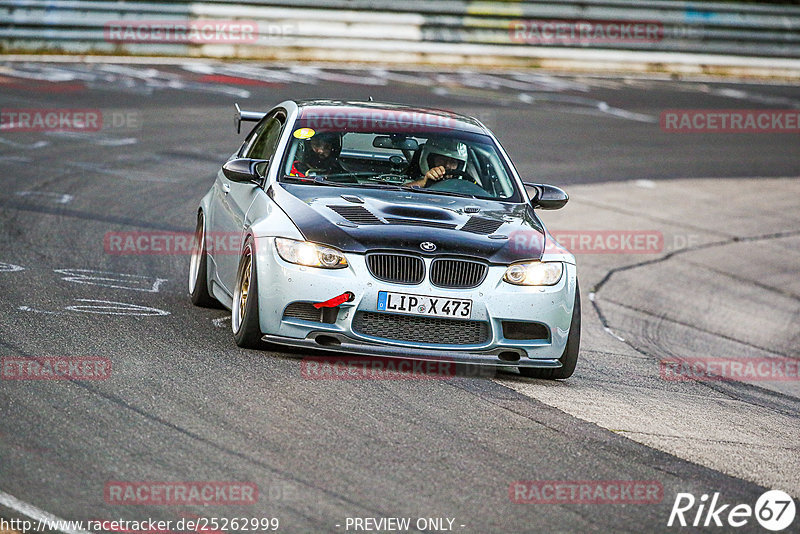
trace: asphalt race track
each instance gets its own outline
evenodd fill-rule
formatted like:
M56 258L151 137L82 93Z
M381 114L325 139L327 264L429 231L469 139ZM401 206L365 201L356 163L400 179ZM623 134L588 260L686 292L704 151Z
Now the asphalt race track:
M170 65L5 62L0 67L0 109L102 109L103 129L91 132L0 132L0 357L93 356L112 361L112 377L98 381L0 380L0 517L28 517L19 502L65 520L278 517L281 532L355 532L347 518L412 518L412 531L443 532L450 524L415 526L418 518L450 518L452 532L724 532L732 527L666 527L677 493L719 494L720 503L753 505L765 490L778 489L800 498L800 388L795 365L800 355L800 155L797 133L678 134L662 131L658 117L667 109L800 109L800 90L790 84L632 77L563 76L537 72L448 72L272 66L195 61ZM524 177L565 187L572 199L565 209L542 215L551 230L585 232L655 232L664 239L658 249L634 254L579 250L577 257L584 306L581 355L575 375L563 383L524 379L515 372L471 372L442 380L308 380L301 371L302 351L251 351L237 348L230 332L228 311L192 307L186 292L188 254L111 254L103 243L107 232L192 231L197 206L219 167L243 140L233 129L233 104L261 111L286 98L370 98L446 109L477 116L495 131ZM245 481L258 486L258 503L246 505L119 505L103 492L112 481ZM509 495L514 481L621 481L656 481L664 490L659 499L643 503L517 503ZM794 380L667 380L663 359L706 357L795 362ZM753 518L736 532L767 532ZM786 532L798 532L800 518Z

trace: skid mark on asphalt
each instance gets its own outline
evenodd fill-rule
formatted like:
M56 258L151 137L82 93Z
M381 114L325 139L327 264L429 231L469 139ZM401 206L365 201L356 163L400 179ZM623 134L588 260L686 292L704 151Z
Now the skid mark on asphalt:
M138 139L134 137L118 137L108 136L100 133L80 132L65 132L46 132L45 135L57 137L68 140L86 141L99 146L124 146L133 145L138 143Z
M729 245L735 243L750 242L754 242L800 236L800 230L793 230L753 236L739 237L732 237L725 240L706 243L684 248L670 252L660 257L614 268L607 272L603 278L594 286L593 293L597 294L608 281L612 278L615 273L639 268L650 265L667 261L676 256L701 250ZM596 300L592 300L595 309L599 308L598 307ZM607 326L606 322L602 323Z
M711 267L711 266L693 261L688 259L683 260L687 265L691 265L699 269L703 269L731 279L741 283L750 284L754 285L762 289L779 295L798 300L800 300L800 295L793 292L784 290L784 289L768 285L752 279L739 276L733 273Z
M170 178L145 172L140 170L118 169L114 169L101 164L90 162L67 161L63 163L67 166L93 172L99 174L122 178L133 181L142 182L174 183L182 181L177 178Z
M680 220L660 217L647 213L641 213L634 210L623 208L616 205L612 205L601 202L589 200L585 198L579 198L577 199L569 199L572 204L578 203L617 213L645 219L666 225L693 230L699 233L710 234L715 234L720 237L725 238L731 237L730 235L722 232L704 227L694 225Z
M800 231L787 231L757 236L743 237L734 237L721 241L717 241L689 247L673 251L660 257L611 269L591 290L589 299L596 314L604 330L608 333L634 350L646 356L654 356L633 341L625 339L615 333L599 303L598 294L616 273L635 269L667 261L676 256L700 250L719 247L741 242L752 242L799 236ZM783 357L790 357L790 356L774 350L743 341L721 333L713 332L677 319L673 319L645 310L630 306L612 299L604 299L608 302L641 314L656 318L660 321L666 321L707 334L717 336L721 338L769 353ZM744 384L740 382L731 382L735 384L759 387L751 384ZM734 387L732 384L727 387ZM719 392L724 388L720 387Z
M60 207L21 202L0 200L0 207L7 209L12 209L59 216L116 224L138 228L143 228L177 232L193 232L194 228L187 228L168 225L161 223L144 221L138 218L128 217L122 217L100 214L65 208Z
M754 442L735 440L709 439L700 437L696 437L695 440L711 443L745 445L762 447L766 447L771 449L790 450L798 450L798 447L786 446L765 445L759 442ZM654 433L650 432L630 431L622 429L615 430L615 432L623 434L635 434L637 435L664 438L680 439L686 437L678 434Z
M659 321L664 321L672 323L701 332L705 334L712 335L736 343L786 358L790 358L790 355L769 348L746 342L725 334L709 330L687 322L665 316L651 311L626 304L610 298L603 298L604 301L635 312L644 315L655 318ZM625 342L625 340L612 333L619 340ZM635 350L640 350L636 347L631 345ZM596 301L591 299L593 303Z

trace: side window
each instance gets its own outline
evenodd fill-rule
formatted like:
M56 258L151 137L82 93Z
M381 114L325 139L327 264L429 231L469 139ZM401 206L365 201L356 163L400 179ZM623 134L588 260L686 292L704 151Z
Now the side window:
M257 128L244 151L243 157L255 159L272 159L280 137L283 124L278 116L272 116L264 120Z

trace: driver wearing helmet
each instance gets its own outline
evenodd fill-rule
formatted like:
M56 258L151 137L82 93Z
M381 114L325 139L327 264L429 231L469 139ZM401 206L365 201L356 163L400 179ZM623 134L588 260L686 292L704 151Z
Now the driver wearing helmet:
M419 167L421 178L404 184L408 186L427 187L449 175L453 175L454 171L465 174L467 161L467 148L464 143L456 140L443 138L434 138L429 140L420 148Z
M342 145L341 135L336 133L318 133L305 142L303 160L297 160L292 163L291 176L304 176L312 171L316 174L330 175L331 174L339 174L347 172L341 165L338 160Z

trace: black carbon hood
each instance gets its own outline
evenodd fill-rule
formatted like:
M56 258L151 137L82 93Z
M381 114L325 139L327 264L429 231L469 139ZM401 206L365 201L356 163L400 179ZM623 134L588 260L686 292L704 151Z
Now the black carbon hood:
M269 195L293 221L306 240L333 246L343 251L361 253L380 250L403 251L424 255L456 255L482 259L494 264L506 264L522 260L541 259L545 237L541 223L528 205L406 191L293 184L274 184L268 191ZM420 245L424 242L434 243L435 251L424 251Z

